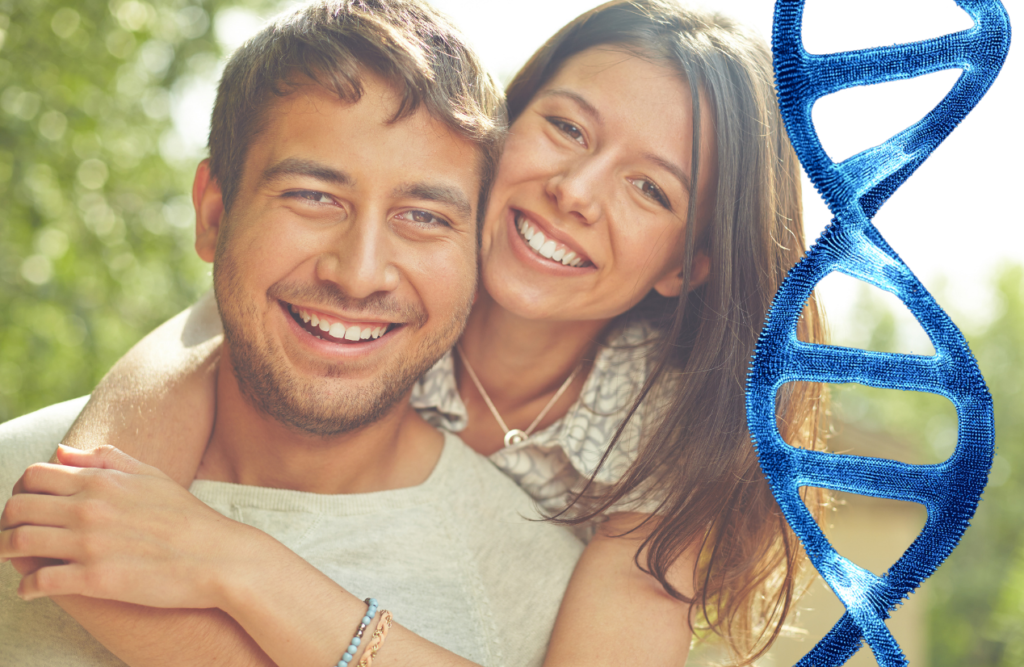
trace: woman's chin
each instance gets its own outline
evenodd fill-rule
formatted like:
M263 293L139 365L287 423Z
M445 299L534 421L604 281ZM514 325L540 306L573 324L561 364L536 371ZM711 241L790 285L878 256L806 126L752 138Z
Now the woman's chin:
M493 303L502 309L517 317L528 320L544 320L549 319L550 311L545 299L538 300L529 298L522 292L516 292L513 286L507 285L501 285L492 290L485 285L485 288Z
M519 318L530 320L568 319L574 319L571 312L566 312L564 294L561 300L561 309L555 305L559 300L559 296L526 281L511 279L507 274L493 275L485 271L481 281L482 287L492 304ZM558 313L558 317L552 317L553 313ZM477 306L484 305L478 301Z

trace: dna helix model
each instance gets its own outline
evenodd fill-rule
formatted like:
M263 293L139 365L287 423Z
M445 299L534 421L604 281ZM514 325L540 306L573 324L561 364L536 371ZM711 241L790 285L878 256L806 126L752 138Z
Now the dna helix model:
M937 568L957 545L976 509L995 455L992 399L964 336L872 224L871 217L981 99L1000 70L1009 46L1010 28L1007 13L998 0L955 0L975 23L968 30L919 42L824 55L810 54L803 47L801 31L804 0L777 0L773 28L774 67L781 112L796 154L835 217L801 262L792 269L776 295L757 344L747 383L747 419L761 467L783 512L816 569L847 609L836 625L799 663L796 667L831 667L844 664L866 641L881 667L909 664L884 622L891 612ZM947 397L955 406L958 420L957 446L947 461L932 465L911 465L899 461L799 449L784 442L776 425L776 393L788 382L857 383L878 388L931 392ZM934 346L935 355L885 353L802 342L796 337L796 324L814 286L835 270L896 295L918 320ZM834 164L822 147L811 120L811 107L818 98L847 88L907 78L958 67L963 73L940 103L921 120L886 141ZM881 577L861 567L835 552L798 494L802 485L924 504L928 517L920 535Z

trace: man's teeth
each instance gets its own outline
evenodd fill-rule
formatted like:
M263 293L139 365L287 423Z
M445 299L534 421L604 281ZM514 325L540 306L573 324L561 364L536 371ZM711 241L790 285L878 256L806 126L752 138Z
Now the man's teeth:
M354 341L376 339L386 333L389 325L370 326L352 325L347 326L340 322L321 319L317 314L292 305L291 310L301 318L303 322L310 324L328 334L333 338Z
M566 266L581 267L585 261L578 257L575 252L551 239L547 239L542 232L532 227L523 216L517 214L516 221L518 230L520 234L531 248L543 257L559 262Z

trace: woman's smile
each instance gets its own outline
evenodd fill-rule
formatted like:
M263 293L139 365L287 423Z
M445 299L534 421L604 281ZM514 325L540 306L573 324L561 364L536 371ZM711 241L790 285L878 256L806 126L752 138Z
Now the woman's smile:
M542 269L549 269L557 271L556 275L577 275L583 270L597 268L578 243L562 230L553 230L551 224L532 213L510 208L507 217L510 244L518 255L533 263L538 263Z

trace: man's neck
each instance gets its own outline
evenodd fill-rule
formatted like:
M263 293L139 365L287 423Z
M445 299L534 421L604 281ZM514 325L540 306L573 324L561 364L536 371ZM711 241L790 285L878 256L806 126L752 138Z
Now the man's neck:
M231 366L230 355L224 354L218 372L217 405L213 433L196 477L198 479L324 494L363 493L416 486L425 481L436 465L443 446L443 436L414 413L405 397L381 419L363 428L339 435L324 437L304 433L281 423L254 407L243 395Z

